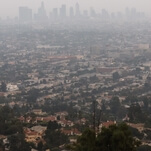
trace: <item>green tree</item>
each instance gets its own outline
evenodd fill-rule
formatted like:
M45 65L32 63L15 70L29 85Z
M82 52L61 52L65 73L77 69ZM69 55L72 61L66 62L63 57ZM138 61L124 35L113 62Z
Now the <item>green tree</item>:
M137 151L150 151L151 150L151 146L145 145L143 145L139 147Z
M23 134L14 134L16 135L12 135L8 138L10 146L10 150L13 151L30 151L31 149L29 145L25 140L25 138Z
M0 96L0 104L3 103L7 103L8 102L8 98L7 100L4 96Z
M132 104L129 109L128 114L128 115L130 119L130 121L135 122L145 122L147 117L145 115L142 111L142 110L139 104L138 103L136 104Z
M114 72L112 75L113 79L113 81L115 81L119 79L120 77L120 76L118 72Z
M35 103L37 99L40 95L40 90L36 89L32 89L27 92L28 97L27 95L27 100L30 104L31 101L31 103Z
M94 131L90 129L86 129L82 134L77 140L77 143L76 150L79 151L77 150L82 151L95 151L95 142L96 138L95 133Z
M1 90L2 92L6 92L7 90L7 88L6 83L2 81L1 84Z
M68 136L67 136L60 131L61 126L56 123L57 122L51 122L51 120L48 124L47 129L45 133L45 138L47 145L49 148L50 149L53 151L56 149L59 149L59 146L69 142L68 140Z
M133 137L129 128L125 123L122 123L118 125L112 125L108 128L102 128L102 130L100 134L98 135L97 142L97 146L98 150L109 151L135 151L136 149L140 144L140 142L133 138Z
M70 145L69 144L68 149L76 151L136 151L136 150L140 144L141 143L134 138L133 137L131 131L130 131L128 126L124 123L123 123L116 125L112 125L107 128L103 127L100 133L96 136L94 131L90 129L85 130L82 134L77 140L77 143L73 144L75 145Z
M110 104L111 112L116 115L117 115L118 112L121 106L120 101L118 97L114 97L110 100Z
M134 103L138 102L138 98L135 96L131 95L127 97L124 101L126 103Z
M149 107L149 99L146 97L142 97L141 99L143 102L145 111L147 111Z
M44 145L43 145L42 141L40 141L37 146L38 151L43 151L43 149Z
M129 128L133 136L139 138L137 139L142 139L144 136L144 134L138 131L140 130L137 129L129 126Z
M5 106L1 108L0 111L0 134L7 135L11 135L17 133L22 133L23 131L22 125L21 124L18 120L14 118L14 113L12 109L7 106Z
M0 151L4 151L5 149L5 147L3 143L3 140L0 139Z
M61 127L56 121L52 122L53 121L49 121L47 126L47 130L51 131L55 131L56 129L60 129Z

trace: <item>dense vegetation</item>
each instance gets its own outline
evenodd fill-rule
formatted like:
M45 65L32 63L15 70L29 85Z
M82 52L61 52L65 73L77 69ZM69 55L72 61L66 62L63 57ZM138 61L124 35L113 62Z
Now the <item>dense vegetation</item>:
M127 151L136 151L137 148L140 144L140 142L133 138L133 137L129 128L126 124L122 123L122 124L108 126L110 127L108 128L103 127L100 133L96 136L95 132L94 131L90 129L86 129L78 139L76 144L67 146L69 150L78 151L101 151L99 150L106 151L122 151L120 150Z

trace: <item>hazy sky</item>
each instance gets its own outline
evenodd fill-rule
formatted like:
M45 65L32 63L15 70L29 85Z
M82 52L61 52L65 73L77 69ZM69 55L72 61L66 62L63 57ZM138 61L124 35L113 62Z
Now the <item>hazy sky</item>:
M80 5L81 10L82 9L91 7L91 6L95 8L98 11L104 8L108 10L109 12L116 11L124 11L126 7L133 8L131 7L135 7L138 11L142 11L151 12L151 0L43 0L45 4L46 10L47 8L47 13L51 11L52 8L61 6L61 4L65 4L68 6L74 6L77 1ZM33 13L36 13L38 8L39 7L42 0L0 0L0 17L4 17L9 16L13 17L14 16L18 16L18 7L21 6L28 6L28 7L33 9Z

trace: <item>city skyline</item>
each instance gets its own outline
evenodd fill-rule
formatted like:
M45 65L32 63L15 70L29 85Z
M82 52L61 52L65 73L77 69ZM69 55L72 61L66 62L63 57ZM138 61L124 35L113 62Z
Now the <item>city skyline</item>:
M48 15L52 10L54 8L60 8L62 4L64 4L68 7L66 8L75 7L75 4L78 2L80 6L80 9L85 10L83 9L88 9L89 11L90 7L93 7L96 11L97 12L101 12L102 9L106 9L110 12L113 12L124 11L126 7L132 8L136 8L138 11L142 11L148 14L150 14L150 10L149 5L150 4L149 0L145 0L145 2L142 0L137 0L137 2L136 4L136 0L131 0L126 1L122 0L123 1L115 0L112 3L111 0L106 0L108 1L103 0L101 1L95 0L87 2L84 0L83 1L75 0L70 1L68 0L61 0L63 1L57 0L54 2L46 0L43 0L44 2L47 13ZM28 7L33 10L33 13L37 13L39 7L42 1L42 0L33 0L34 1L24 0L20 1L18 0L14 0L10 2L11 1L6 0L5 2L1 2L0 11L0 17L2 18L6 18L7 16L12 17L18 17L18 8L21 7ZM69 9L68 10L69 12Z
M62 6L58 8L57 7L52 9L52 10L48 15L46 12L44 2L41 2L41 6L38 9L37 13L32 14L32 9L31 9L27 7L19 7L19 22L22 23L31 23L32 19L33 21L44 22L50 20L56 21L57 20L63 20L68 18L71 19L82 19L86 18L88 19L89 17L96 18L96 17L104 20L113 19L120 19L124 18L129 20L141 19L145 18L145 14L142 12L137 11L135 8L127 8L126 7L125 12L108 13L109 12L105 9L100 10L102 11L96 12L94 8L90 8L90 10L80 10L80 6L79 3L76 3L74 7L66 8L68 7L64 4L60 5Z

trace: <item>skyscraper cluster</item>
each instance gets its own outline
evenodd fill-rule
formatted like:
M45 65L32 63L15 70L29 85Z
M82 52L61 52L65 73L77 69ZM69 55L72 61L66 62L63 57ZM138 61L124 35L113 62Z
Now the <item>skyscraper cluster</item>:
M93 17L94 18L99 18L104 20L111 19L119 19L123 18L128 19L133 19L142 18L144 17L144 13L140 12L137 12L135 8L129 9L130 8L126 8L125 13L120 12L108 14L110 13L105 9L103 9L96 13L95 9L91 7L89 11L87 10L80 10L80 6L77 2L75 5L75 7L66 8L68 7L64 4L59 8L53 8L49 15L47 15L46 10L44 4L44 2L42 2L40 7L38 9L37 13L33 15L31 9L27 7L19 7L19 21L23 23L30 22L32 21L30 20L38 21L42 22L50 20L63 20L68 18L72 19L89 18Z
M67 6L64 4L59 8L53 8L52 12L50 12L49 18L51 19L55 19L59 18L64 19L67 17L72 17L70 18L76 17L77 18L82 16L81 12L80 11L80 7L78 3L76 3L75 8L71 7L68 9L67 10Z
M32 9L30 9L27 7L19 7L19 21L23 23L26 22L31 22L32 20Z
M48 19L45 8L44 3L45 2L42 2L40 8L38 8L38 10L37 14L34 15L34 19L36 20L43 21L47 19Z

